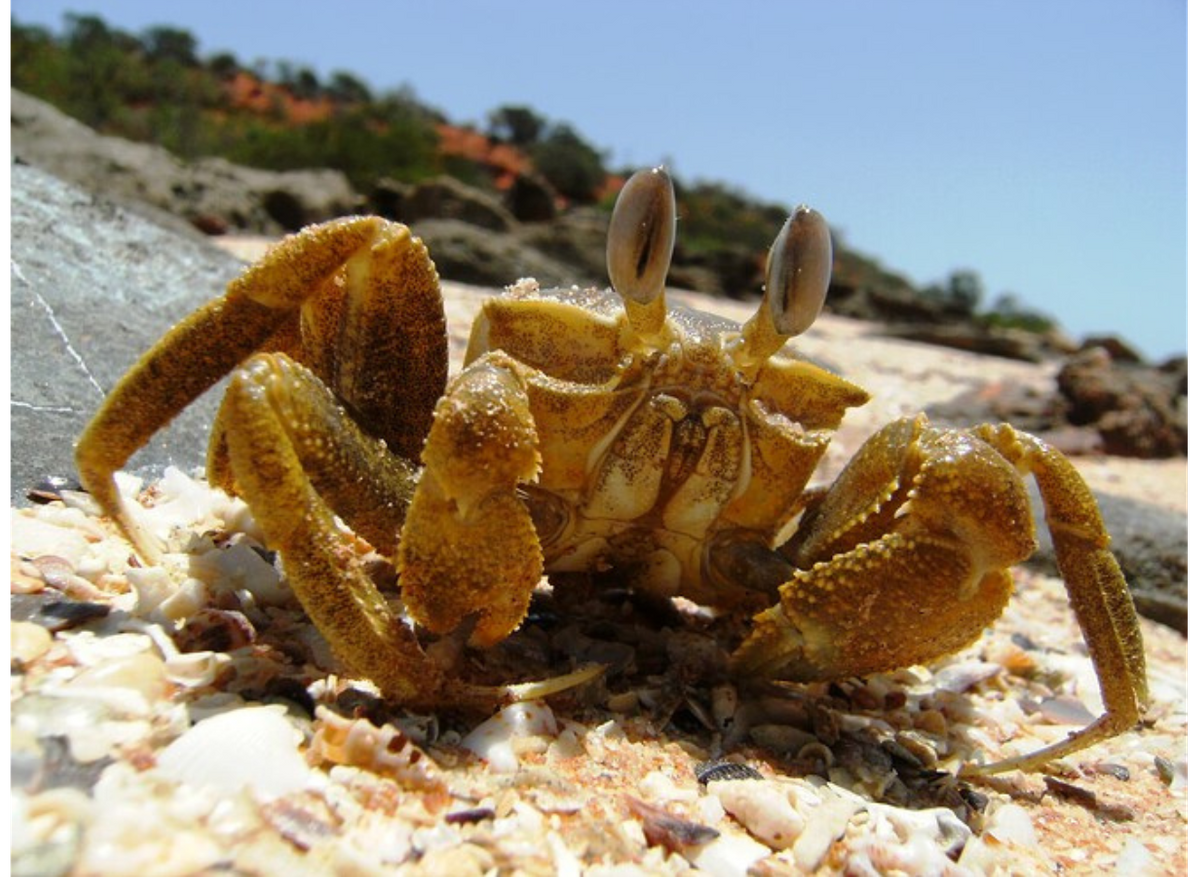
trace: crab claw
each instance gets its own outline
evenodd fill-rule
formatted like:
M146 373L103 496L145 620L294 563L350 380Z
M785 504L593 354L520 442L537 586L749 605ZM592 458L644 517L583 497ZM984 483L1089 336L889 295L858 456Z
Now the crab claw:
M607 266L613 288L622 297L631 326L638 335L645 338L657 334L665 322L665 284L674 248L676 208L673 186L665 168L638 171L626 182L617 199L610 224L607 246Z

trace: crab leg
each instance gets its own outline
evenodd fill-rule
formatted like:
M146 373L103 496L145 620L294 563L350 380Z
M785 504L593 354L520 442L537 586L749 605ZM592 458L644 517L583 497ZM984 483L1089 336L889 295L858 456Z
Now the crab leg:
M227 292L183 320L138 361L109 395L77 443L76 458L81 480L106 513L115 519L145 559L154 559L159 551L154 539L137 525L131 510L124 507L112 476L159 429L250 354L259 350L288 350L313 366L360 423L372 423L372 433L386 441L393 451L415 459L427 429L433 405L444 388L446 361L445 327L437 276L423 246L402 226L372 217L358 217L314 226L284 240L228 286ZM218 437L211 458L219 470L223 451ZM396 380L398 369L421 379Z
M75 454L79 478L104 512L115 520L142 558L153 562L159 555L159 547L152 536L138 525L131 510L125 508L114 479L114 473L163 426L266 340L278 328L284 314L248 299L231 297L209 303L178 324L128 372L107 397L78 440Z
M257 354L235 371L221 409L229 472L273 547L278 548L290 586L319 630L350 670L377 683L383 694L416 709L440 706L450 697L463 708L483 711L503 702L544 697L585 683L603 671L603 667L586 667L558 677L506 686L480 686L450 681L441 667L427 656L409 626L398 618L363 569L353 535L335 523L335 514L380 551L395 552L420 473L413 463L394 455L361 430L344 412L331 390L310 371L283 354ZM487 543L497 552L488 568L506 571L503 563L514 546L509 534L520 531L505 514L488 517ZM437 545L447 545L446 530L421 537ZM411 603L420 581L405 585L403 597ZM458 582L451 580L444 602L454 603ZM502 575L488 579L500 587L510 583Z
M417 707L434 705L445 681L441 670L424 654L411 630L394 614L358 562L353 536L338 526L331 509L308 476L301 455L321 463L329 482L342 462L354 467L342 470L341 481L352 484L365 475L378 482L373 466L385 462L386 453L380 451L370 460L370 442L350 421L341 424L350 431L337 434L337 445L313 445L314 425L340 417L335 400L320 382L283 355L260 354L236 371L222 405L230 467L242 496L253 509L270 545L279 551L291 587L322 634L353 672L372 678L385 694ZM406 481L402 467L395 470L401 481L392 487L395 502L403 502Z
M1032 471L1045 498L1048 519L1068 593L1094 660L1106 714L1065 740L1035 752L969 770L980 774L1034 768L1125 730L1137 722L1146 696L1144 657L1132 603L1091 493L1065 457L1034 438L1005 427L981 427L973 431L933 429L919 417L894 422L870 438L782 552L800 567L779 589L780 603L755 617L755 629L734 656L734 664L743 674L808 681L879 672L931 660L969 645L1004 609L1013 585L1007 568L1029 557L1035 545L1029 499L1020 476Z
M1060 452L1035 437L1006 425L980 425L973 431L998 450L1021 472L1033 474L1046 506L1046 518L1071 605L1095 666L1105 711L1097 720L1061 741L1036 752L976 768L973 772L990 774L1016 769L1028 769L1083 749L1135 725L1149 699L1143 643L1137 617L1123 573L1108 547L1109 538L1093 495L1076 470Z

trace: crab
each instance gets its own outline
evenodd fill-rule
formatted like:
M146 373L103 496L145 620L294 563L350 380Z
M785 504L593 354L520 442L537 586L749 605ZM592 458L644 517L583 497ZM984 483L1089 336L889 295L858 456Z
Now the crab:
M116 489L114 474L155 432L226 374L233 373L212 430L207 465L210 482L246 499L300 602L350 671L372 680L386 697L428 710L465 700L490 703L576 684L594 671L584 669L530 688L469 686L422 648L423 637L454 634L480 649L498 643L520 625L543 574L615 572L635 591L735 611L767 595L730 664L739 678L808 681L860 676L927 662L969 646L1002 612L1014 587L1010 569L1035 550L1031 502L1022 477L1031 473L1042 495L1060 569L1100 681L1105 712L1089 725L1035 752L974 768L980 772L1035 769L1136 725L1147 702L1145 663L1137 618L1095 500L1077 471L1058 450L1007 425L940 429L920 415L892 422L870 437L828 489L812 489L808 482L846 411L869 400L866 391L802 356L789 341L812 325L823 305L833 264L830 234L819 212L802 207L792 213L769 251L762 304L745 324L666 303L665 284L675 236L675 193L665 170L635 173L616 200L606 251L612 290L542 289L525 280L485 303L473 326L463 369L448 383L446 327L438 276L422 242L403 225L375 217L352 217L307 228L278 244L215 299L172 328L118 383L82 434L76 452L80 480L147 561L163 551ZM395 562L407 621L392 611L361 563L355 535Z

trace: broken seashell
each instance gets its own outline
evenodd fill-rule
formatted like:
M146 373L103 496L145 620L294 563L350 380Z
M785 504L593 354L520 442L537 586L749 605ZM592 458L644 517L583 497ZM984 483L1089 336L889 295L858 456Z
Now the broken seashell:
M725 780L708 783L709 793L717 796L725 810L759 840L776 850L781 850L791 846L803 833L807 820L793 805L789 798L778 786L749 780Z
M463 739L462 745L487 762L490 770L500 773L516 772L518 760L513 744L518 739L533 736L551 737L557 734L557 722L551 709L544 704L524 702L508 706L478 726Z

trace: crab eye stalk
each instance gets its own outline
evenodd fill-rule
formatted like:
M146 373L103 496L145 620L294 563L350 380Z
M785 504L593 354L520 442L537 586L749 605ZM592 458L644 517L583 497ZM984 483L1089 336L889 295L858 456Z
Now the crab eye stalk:
M791 337L802 333L812 325L823 306L831 279L832 265L832 244L828 227L820 213L805 206L796 209L785 223L773 244L767 258L765 302L769 305L774 328L779 334Z
M617 199L610 224L607 243L607 266L613 288L622 297L631 324L637 334L644 337L656 333L662 326L665 316L665 284L674 246L676 210L673 186L665 168L638 171L626 182Z
M828 227L820 213L802 205L793 212L778 234L767 256L765 295L760 307L744 326L733 352L740 368L753 368L762 364L790 338L807 330L815 320L824 304L832 273L832 243Z

